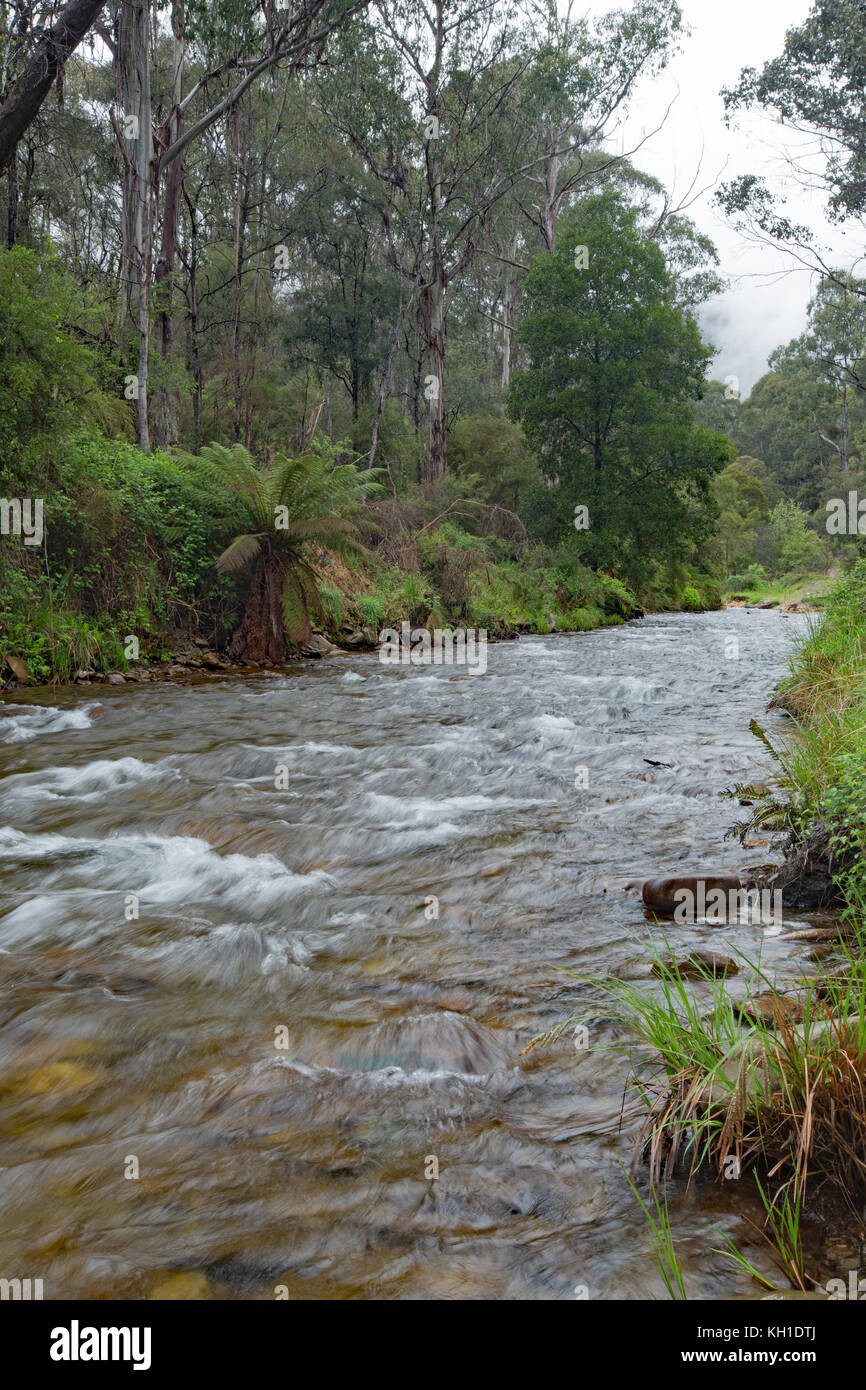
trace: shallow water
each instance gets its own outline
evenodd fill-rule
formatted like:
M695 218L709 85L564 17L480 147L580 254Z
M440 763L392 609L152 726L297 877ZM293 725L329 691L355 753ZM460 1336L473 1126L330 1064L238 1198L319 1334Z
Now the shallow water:
M136 1297L182 1290L199 1297L273 1298L279 1285L293 1298L558 1298L663 1296L645 1223L624 1177L639 1111L622 1100L629 1063L614 1051L576 1051L572 1037L521 1056L531 1039L582 1005L587 988L568 973L648 975L651 926L630 883L656 873L742 866L774 856L722 837L740 809L718 793L764 773L762 746L748 733L752 716L777 735L788 721L763 710L801 620L770 612L662 616L590 634L530 638L489 647L487 672L382 666L374 655L341 656L269 677L11 696L0 709L2 915L0 919L0 1201L0 1275L44 1278L45 1297ZM724 1297L745 1287L716 1254L716 1225L737 1235L751 1206L736 1186L700 1182L674 1197L673 1216L692 1297ZM802 971L807 946L777 940L775 927L671 927L671 944L745 950L782 977ZM592 1046L618 1043L608 1026L593 1025Z

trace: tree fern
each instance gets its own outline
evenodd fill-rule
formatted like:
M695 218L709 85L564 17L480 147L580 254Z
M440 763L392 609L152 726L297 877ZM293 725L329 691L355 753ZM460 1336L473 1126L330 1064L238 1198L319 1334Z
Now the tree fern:
M323 610L310 550L318 545L349 555L361 549L351 512L361 501L381 490L377 470L360 471L352 464L335 464L335 447L322 444L300 457L277 455L269 465L260 468L245 446L211 443L197 455L182 458L191 478L213 502L225 505L226 515L243 516L246 526L214 561L221 573L234 573L254 565L246 611L231 645L235 657L282 659L287 654L281 634L274 635L276 598L285 635L297 646L310 639L313 617L322 618Z

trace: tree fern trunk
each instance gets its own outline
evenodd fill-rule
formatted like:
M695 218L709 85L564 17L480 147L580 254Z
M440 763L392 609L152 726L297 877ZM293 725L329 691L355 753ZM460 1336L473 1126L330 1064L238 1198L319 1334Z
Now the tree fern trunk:
M228 655L234 661L262 661L285 662L289 654L283 631L281 598L285 575L279 556L272 554L261 559L256 567L242 620L232 639Z

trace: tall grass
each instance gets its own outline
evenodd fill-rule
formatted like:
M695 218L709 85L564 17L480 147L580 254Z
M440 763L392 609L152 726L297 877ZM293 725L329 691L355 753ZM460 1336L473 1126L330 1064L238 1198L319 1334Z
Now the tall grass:
M622 1038L613 1050L626 1051L633 1063L633 1083L645 1106L645 1118L636 1141L635 1157L648 1165L651 1186L658 1186L680 1171L690 1175L706 1165L722 1176L731 1157L742 1172L754 1167L759 1176L773 1173L777 1186L792 1180L802 1202L811 1191L827 1187L857 1210L866 1198L866 954L859 934L847 948L846 972L804 981L797 995L799 1022L781 994L771 1017L751 1016L747 1025L724 979L702 971L703 983L710 994L709 1007L676 966L657 957L654 969L660 984L654 993L637 982L608 977L590 982L604 1018L614 1022ZM759 964L742 958L752 973L750 991L776 991ZM586 1023L586 1018L573 1018L567 1024Z

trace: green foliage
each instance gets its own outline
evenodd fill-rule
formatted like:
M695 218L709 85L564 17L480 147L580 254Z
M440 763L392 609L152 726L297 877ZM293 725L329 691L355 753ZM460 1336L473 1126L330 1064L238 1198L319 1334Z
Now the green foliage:
M767 524L769 514L767 494L760 480L743 465L749 461L738 459L722 471L714 480L714 490L719 509L719 533L724 553L725 570L730 571L742 564L754 563L755 550L758 534Z
M583 201L575 213L561 225L555 253L536 258L527 281L528 311L519 330L530 364L513 380L509 406L535 449L550 487L549 505L560 541L573 532L577 506L588 507L589 523L573 537L584 562L595 567L613 567L637 579L648 573L653 558L684 558L696 543L710 534L715 511L710 479L734 454L729 441L696 422L693 403L701 388L710 354L689 311L676 307L672 277L660 247L640 234L637 212L613 188ZM581 247L587 247L588 264L583 268Z
M387 613L387 603L379 593L360 594L356 599L356 603L362 623L377 631L383 626Z
M520 511L521 496L528 486L539 481L539 469L526 445L521 428L503 415L486 414L460 417L449 434L449 461L454 473L479 497L488 504L506 507L514 511Z
M219 577L213 569L213 554L225 535L215 508L191 486L179 464L165 455L145 455L130 444L93 435L74 435L54 441L42 482L45 495L45 543L42 552L11 540L0 548L0 637L3 650L22 656L36 676L66 679L79 668L114 669L124 666L123 641L129 633L138 636L144 655L159 653L164 629L188 625L190 615L208 614L217 631L230 622L237 603L235 583Z
M797 570L808 572L818 568L826 561L827 547L818 535L808 527L808 515L792 500L781 500L770 512L767 551L767 565L771 572L778 575L785 575Z
M831 152L824 176L831 214L839 218L862 213L866 205L863 171L866 160L866 125L862 101L862 83L866 62L866 42L860 5L856 0L815 0L804 22L786 32L781 54L766 62L760 71L750 66L742 71L738 84L724 93L727 112L759 107L795 130L811 130ZM766 187L753 175L737 180L719 195L724 207L751 213L765 230L784 240L804 239L780 212Z
M4 478L24 492L39 476L44 454L63 431L88 423L92 427L120 426L129 415L122 396L122 376L104 351L98 350L99 305L93 294L83 291L55 257L19 247L0 251L0 449Z
M726 582L726 587L729 591L748 590L756 589L763 585L767 577L766 571L762 565L752 563L744 573L729 575Z

